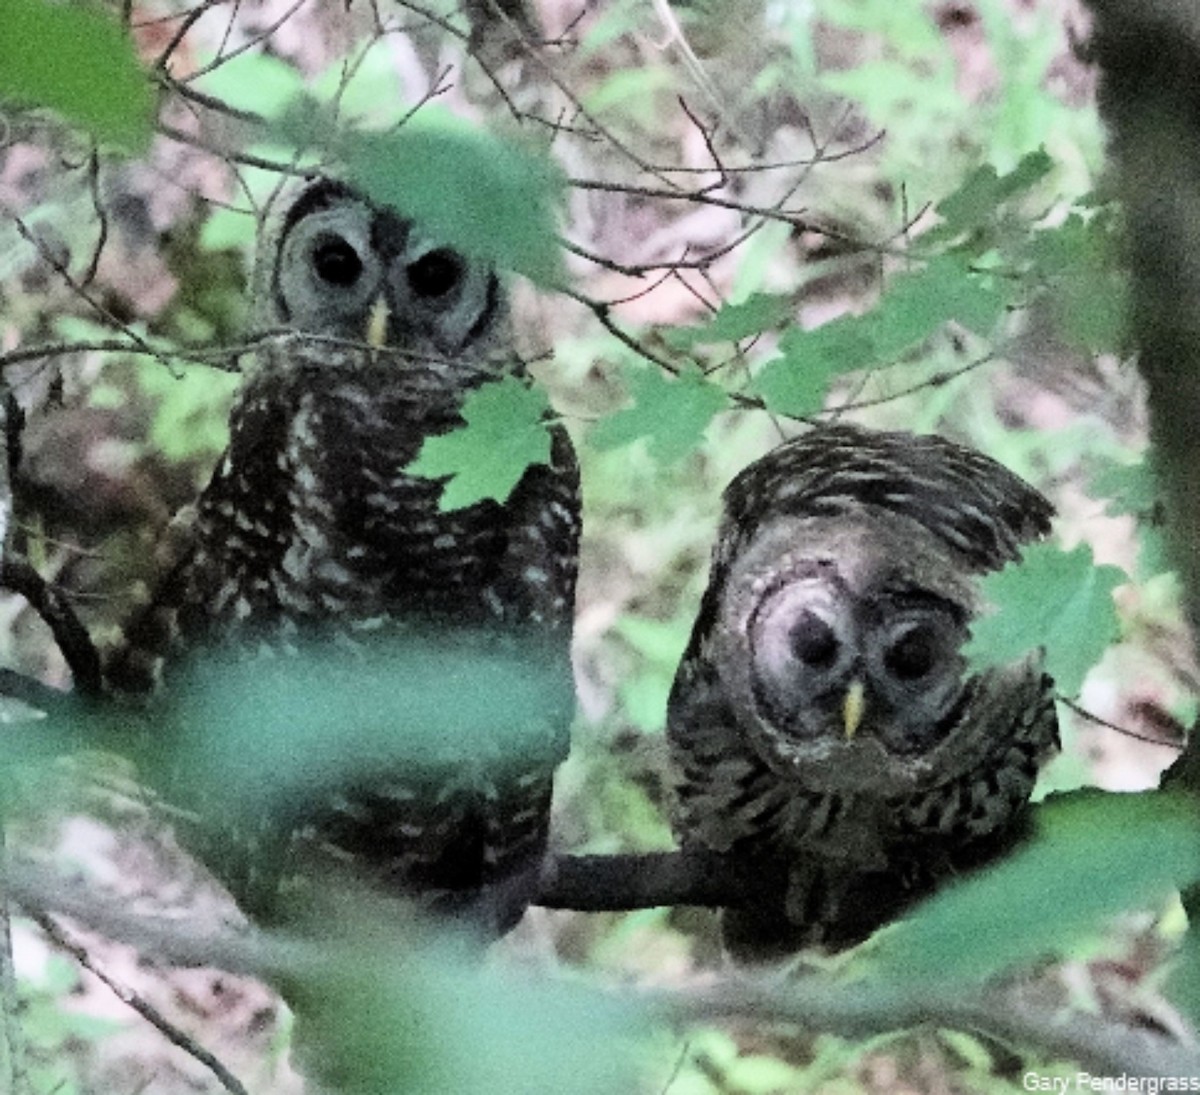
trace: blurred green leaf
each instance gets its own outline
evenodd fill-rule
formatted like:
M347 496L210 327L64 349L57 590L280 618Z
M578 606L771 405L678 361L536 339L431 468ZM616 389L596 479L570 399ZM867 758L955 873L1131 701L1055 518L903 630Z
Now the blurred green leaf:
M252 112L268 119L279 119L298 95L304 94L305 80L295 66L278 57L262 52L242 52L223 59L218 65L195 81L200 90L226 103L231 107Z
M91 132L100 142L112 142L135 154L145 149L151 139L156 102L150 81L139 64L131 42L113 16L97 8L48 3L43 0L0 0L0 95L18 103L51 108L71 123Z
M407 473L430 478L450 476L438 504L443 511L461 508L487 498L504 502L531 464L549 463L552 445L544 418L550 407L545 392L512 376L476 388L465 398L461 413L466 425L447 434L426 438L416 459L405 468Z
M1114 565L1095 566L1090 546L1080 545L1070 552L1044 542L1027 548L1022 559L980 579L983 598L1000 609L977 619L973 624L971 637L963 651L974 669L1011 661L1040 646L1046 649L1046 668L1063 694L1076 695L1086 674L1117 635L1118 621L1112 595L1114 589L1129 580L1123 571Z
M200 651L176 675L158 722L170 728L151 744L161 752L146 759L151 769L186 772L211 813L214 801L261 816L276 809L279 802L302 800L320 788L343 785L380 771L461 766L464 756L495 767L527 756L563 753L573 706L572 684L563 653L532 633L443 627L382 636L361 632L352 651L334 641L306 644L295 656L252 658L237 650Z
M649 1016L633 1001L578 984L523 977L503 968L481 966L478 951L447 940L403 937L386 921L374 924L355 909L342 919L353 941L329 948L330 956L294 985L290 995L299 999L295 1051L311 1073L344 1095L395 1095L399 1092L427 1092L439 1095L599 1095L638 1090Z
M1071 947L1097 935L1105 918L1124 911L1157 906L1174 890L1200 878L1200 815L1186 797L1160 792L1113 794L1088 790L1051 797L1034 810L1034 836L1007 860L936 895L917 909L910 918L878 937L872 947L869 967L878 984L901 986L907 991L924 984L978 982L1021 964L1070 953Z
M622 683L620 691L626 714L637 727L646 733L660 733L664 727L669 693L680 661L691 633L693 622L685 613L666 621L626 614L618 620L614 629L641 657L641 666Z
M1168 988L1171 999L1184 1013L1194 1026L1200 1026L1200 924L1193 922L1189 926L1184 935L1170 970Z
M546 155L470 126L445 111L427 105L398 129L370 132L339 127L310 100L296 100L279 123L279 132L301 147L317 146L334 162L343 165L347 180L376 202L393 207L441 241L503 269L515 271L542 285L553 285L562 281L561 255L557 237L558 220L565 199L566 181L559 167Z
M633 406L616 412L598 423L589 434L590 441L599 450L610 449L645 439L649 453L662 465L673 464L697 447L714 416L727 406L728 397L723 389L709 381L698 370L686 370L673 379L656 367L631 366L624 373L633 401Z
M237 374L196 367L174 374L157 361L140 359L135 366L138 384L146 394L157 400L150 433L151 442L170 460L179 461L222 452L229 434L227 420L229 403L240 381Z
M1135 463L1108 463L1096 470L1090 477L1089 494L1093 497L1107 500L1105 512L1112 515L1131 514L1144 517L1152 513L1161 502L1162 491L1152 460L1148 456Z

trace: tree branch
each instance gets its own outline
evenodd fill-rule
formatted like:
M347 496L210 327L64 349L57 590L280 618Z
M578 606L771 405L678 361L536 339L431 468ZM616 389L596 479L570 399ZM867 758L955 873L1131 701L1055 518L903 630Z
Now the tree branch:
M731 857L699 852L661 852L656 853L591 856L559 856L549 862L542 888L536 903L545 907L594 912L681 905L716 907L741 905L746 891L746 881Z
M1139 351L1139 367L1147 385L1153 443L1168 502L1168 544L1184 585L1184 607L1194 635L1200 635L1200 461L1196 456L1196 424L1200 419L1200 234L1200 86L1194 76L1200 69L1200 26L1192 0L1143 0L1135 5L1116 0L1088 0L1096 18L1094 50L1102 71L1100 107L1111 134L1111 148L1118 167L1118 184L1128 220L1126 246L1132 273L1132 324ZM1194 727L1183 754L1170 772L1174 783L1200 800L1200 735ZM1195 932L1200 921L1200 891L1184 896Z
M0 563L0 585L22 596L49 627L72 673L76 692L84 696L98 696L104 688L100 656L88 632L79 619L70 603L60 590L45 581L26 560L10 555Z
M1183 1076L1200 1074L1200 1054L1169 1037L1089 1015L1063 1011L1025 987L999 985L960 992L910 992L900 987L836 979L825 973L785 981L773 974L766 976L726 976L714 986L687 986L667 992L624 992L622 998L636 1006L648 1006L663 1019L688 1022L722 1019L752 1019L859 1038L902 1029L934 1026L974 1031L1057 1057L1068 1057L1098 1075ZM179 966L209 965L276 983L295 973L316 977L329 957L319 943L292 940L253 929L197 933L192 926L129 912L126 904L100 896L36 863L13 859L8 878L10 896L30 912L62 914L100 934L136 946L142 954ZM684 860L669 854L643 857L666 879ZM576 857L574 863L558 863L564 895L572 871L588 869L599 857ZM631 863L628 857L612 857L610 883Z

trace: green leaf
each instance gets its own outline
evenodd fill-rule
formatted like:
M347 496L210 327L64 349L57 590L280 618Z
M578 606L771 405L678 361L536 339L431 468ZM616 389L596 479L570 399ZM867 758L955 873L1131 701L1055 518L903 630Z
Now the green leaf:
M728 398L724 390L709 381L697 370L684 371L674 380L658 368L629 367L624 374L634 402L632 407L618 411L597 424L589 435L592 444L599 450L610 449L644 439L651 455L662 465L674 463L697 447L713 417L727 406Z
M875 343L882 359L892 359L927 339L948 321L955 321L980 336L989 334L1002 314L1007 301L995 283L969 270L962 256L941 255L932 259L920 270L900 275L893 279L875 312L868 317L876 329Z
M1053 676L1060 691L1070 695L1077 694L1085 676L1117 634L1118 621L1112 597L1113 589L1129 580L1123 570L1113 565L1095 566L1090 546L1082 545L1067 553L1053 544L1035 544L1025 551L1023 559L981 579L982 596L1000 609L974 621L971 638L963 650L974 669L1011 661L1042 645L1046 651L1046 670Z
M665 333L672 345L683 348L693 345L720 342L736 342L774 328L792 318L795 306L791 296L757 293L739 304L724 304L708 322L698 326L675 328Z
M872 950L872 972L881 981L911 988L934 982L980 981L1019 964L1068 953L1071 947L1094 937L1103 927L1104 919L1124 911L1157 906L1175 889L1200 878L1200 815L1184 796L1158 792L1115 794L1088 790L1050 797L1034 811L1034 836L1007 860L960 884L948 888L919 907L909 920L878 936Z
M146 758L147 770L188 772L188 784L180 793L196 797L212 815L259 815L318 794L322 788L355 783L373 772L397 770L419 771L472 758L485 767L502 765L513 758L559 752L574 705L564 652L530 634L500 633L488 628L435 629L414 626L402 632L357 632L353 651L332 642L297 643L297 653L285 658L250 659L238 650L200 651L178 670L173 689L156 716L169 730L155 746L163 751Z
M489 497L503 503L531 464L548 464L551 454L551 441L545 418L550 409L545 392L512 376L477 388L466 397L461 411L465 426L445 434L426 438L416 459L405 468L408 473L429 478L450 477L438 502L443 511L461 508Z
M522 976L501 964L483 964L477 951L454 941L423 938L416 927L398 925L395 907L372 909L368 895L349 895L329 919L340 927L346 942L325 946L293 981L290 995L300 996L295 1046L323 1087L350 1095L393 1095L400 1092L435 1092L439 1095L598 1095L643 1089L641 1052L653 1020L644 1004L580 983Z
M784 414L802 416L822 409L829 383L836 377L870 365L879 358L869 326L859 317L844 317L807 332L797 328L787 333L780 342L781 356L768 361L750 385L750 393L760 395L769 410Z
M296 67L275 56L257 52L246 52L225 59L196 82L201 90L235 108L251 111L267 119L278 119L304 90L305 81ZM278 186L278 176L274 176L274 182Z
M1013 171L1001 177L991 164L982 165L970 174L957 190L938 203L934 210L943 218L946 227L956 232L987 222L999 206L1010 198L1029 189L1048 174L1053 168L1053 161L1042 147L1025 155Z
M139 64L131 42L114 18L99 10L35 0L0 0L0 96L25 104L50 108L72 123L91 132L99 141L115 143L134 153L145 149L150 141L156 102L150 82Z
M971 271L962 257L942 254L928 261L922 268L894 276L874 310L860 316L845 316L807 332L796 328L785 335L780 344L782 356L767 363L749 389L762 397L769 409L791 415L806 415L821 409L830 381L836 376L876 365L889 364L929 338L951 319L981 336L991 332L1008 302L994 281Z
M291 108L279 126L297 144L322 146L330 158L344 166L347 180L381 204L392 206L439 240L501 268L512 270L544 285L562 281L561 255L557 237L557 220L565 198L565 176L549 157L469 126L445 112L425 107L400 128L384 132L336 131L310 101Z
M1107 500L1105 512L1112 515L1129 514L1145 518L1151 515L1162 502L1162 491L1152 459L1148 456L1136 463L1110 463L1100 468L1090 477L1089 494L1094 498Z

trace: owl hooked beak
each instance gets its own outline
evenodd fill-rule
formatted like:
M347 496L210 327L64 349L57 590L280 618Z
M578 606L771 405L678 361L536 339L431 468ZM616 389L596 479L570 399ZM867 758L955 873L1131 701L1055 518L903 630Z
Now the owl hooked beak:
M365 339L372 348L381 349L386 343L390 310L384 295L380 294L373 303L370 309L365 332Z
M861 680L856 679L851 682L844 699L842 709L843 723L846 739L851 741L860 725L865 709L865 703L864 686Z

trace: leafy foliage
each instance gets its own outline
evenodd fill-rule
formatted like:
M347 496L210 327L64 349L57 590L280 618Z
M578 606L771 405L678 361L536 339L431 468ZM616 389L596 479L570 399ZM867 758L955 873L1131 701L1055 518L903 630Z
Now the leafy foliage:
M1095 566L1090 547L1081 545L1068 553L1052 544L1038 544L1027 549L1022 560L982 579L983 597L1003 608L974 622L965 654L977 666L1011 661L1040 646L1046 649L1046 668L1062 693L1076 695L1086 674L1117 634L1118 622L1111 592L1128 578L1118 566Z
M530 464L549 462L552 446L545 419L550 407L544 391L511 377L482 386L465 399L462 412L464 427L426 440L417 458L406 467L408 473L433 478L449 476L439 502L443 510L457 509L487 498L505 501Z
M99 141L116 143L131 151L141 151L149 144L155 100L149 80L140 67L128 41L114 19L98 10L45 3L41 0L0 0L0 23L5 29L0 38L0 94L23 104L47 107L94 134Z
M464 125L459 119L428 107L399 129L388 132L336 131L316 135L317 147L324 146L334 161L344 165L347 179L381 204L390 205L419 223L448 244L545 285L560 283L562 276L556 229L566 190L562 173L549 158L513 142ZM280 122L280 131L304 148L313 138L313 111L310 103L295 104Z
M652 755L674 669L694 616L721 485L779 436L775 417L816 417L847 391L865 423L956 433L1063 498L1063 531L1074 536L1079 490L1138 520L1142 574L1160 573L1158 491L1132 458L1144 444L1114 357L1127 351L1120 211L1094 187L1102 148L1095 113L1059 95L1061 39L1050 13L987 0L963 8L989 76L982 92L939 5L916 11L888 0L672 4L697 65L643 45L663 38L656 7L624 1L592 7L551 67L571 108L539 117L529 85L501 90L509 75L454 51L477 36L475 22L459 37L405 5L404 26L363 39L363 6L311 5L279 34L237 22L246 2L223 31L217 4L161 62L196 92L267 120L267 126L163 92L198 121L194 141L228 141L231 162L208 174L173 147L181 178L223 204L166 215L163 196L126 191L113 172L28 209L27 226L64 230L72 275L112 312L106 320L77 296L22 284L45 265L12 231L3 294L5 348L53 336L83 343L136 335L173 360L187 361L185 343L227 336L176 298L161 313L125 293L145 271L87 272L97 202L107 207L108 249L165 231L201 290L238 298L234 251L250 247L256 207L280 181L270 166L328 159L374 197L421 221L445 241L549 287L563 282L559 221L580 211L566 234L599 259L571 261L578 290L671 371L594 328L582 336L570 302L548 308L557 365L546 381L555 405L589 422L582 456L589 507L578 641L585 747L563 771L556 809L564 848L625 849L664 844L663 773L607 746L636 736ZM130 717L83 732L52 721L5 735L5 757L23 761L88 741L150 738L163 754L144 760L191 769L234 807L246 797L301 794L314 781L369 765L427 759L444 739L468 737L483 749L520 750L541 724L544 704L571 701L528 652L422 643L394 653L388 678L306 653L282 666L216 664L194 677L173 747ZM521 983L443 941L369 912L345 917L373 950L342 940L302 988L319 999L303 1038L347 1090L631 1090L635 1080L624 1051L656 1017L583 988ZM1038 815L1035 839L1009 862L940 896L864 949L878 992L932 983L950 989L1090 945L1115 911L1156 906L1172 887L1196 879L1196 820L1176 798L1157 795L1055 797ZM116 21L77 5L0 0L0 96L51 110L106 142L146 148L155 103L151 83ZM1043 545L981 586L997 611L977 621L969 650L975 665L1009 660L1042 645L1060 690L1073 695L1129 617L1111 594L1126 576L1089 552ZM463 428L428 441L408 472L445 480L443 509L507 497L527 466L549 459L548 394L510 378L483 386L466 401ZM667 1085L672 1092L823 1090L854 1093L873 1053L904 1071L894 1040L817 1037L774 1053L757 1032L688 1031L687 1061ZM154 359L132 369L124 358L86 393L98 417L156 408L139 446L175 472L222 444L227 379L192 367L180 383ZM656 976L716 960L710 919L680 910L622 917L564 917L536 927L574 965ZM454 120L413 77L433 55L455 59L453 99L482 117L516 121L589 183L572 197L552 156ZM1001 1091L1014 1064L968 1036L937 1036L949 1049L935 1086ZM122 501L146 491L152 516L117 540L69 529L65 538L116 558L147 553L148 528L166 518L143 464L133 465ZM1168 993L1196 1017L1200 965L1194 929L1184 937ZM1132 591L1144 631L1163 643L1166 593L1143 584ZM29 532L69 588L91 593L89 573L45 543ZM303 16L346 20L311 50L294 31ZM424 5L453 30L479 5ZM793 177L765 169L758 148L802 164ZM117 445L76 462L90 469L119 462ZM161 28L158 11L138 30L144 52ZM79 353L67 377L88 377L96 356ZM696 168L697 135L722 165ZM843 133L888 130L850 150ZM1145 698L1123 679L1112 688L1135 705ZM609 252L588 231L613 221ZM193 239L224 262L202 266ZM0 156L9 149L8 119L0 116ZM541 79L532 56L511 67ZM681 98L695 115L673 129ZM346 735L346 708L365 716ZM1081 488L1080 457L1097 473Z
M968 330L983 335L991 333L1008 300L995 280L973 273L962 258L947 253L933 257L922 269L898 275L889 284L877 307L863 315L843 317L811 331L791 330L781 341L781 356L767 363L754 382L751 390L762 396L768 409L791 415L807 415L821 409L830 380L843 373L891 363L926 341L947 323L954 320Z
M663 465L674 463L696 448L714 416L728 405L725 393L696 370L686 370L674 379L664 376L660 370L642 367L630 367L624 373L634 401L634 406L618 412L601 422L590 434L591 443L602 450L645 439L650 455Z
M883 982L912 989L928 982L980 982L1016 965L1055 955L1066 956L1081 942L1095 937L1105 919L1123 911L1161 905L1175 889L1200 880L1200 812L1184 797L1163 792L1126 795L1080 792L1047 799L1036 811L1035 834L1025 847L981 876L952 887L926 902L908 921L882 934L871 949L870 970Z
M516 1095L554 1095L566 1091L583 1094L633 1090L643 1059L637 1048L646 1034L644 1008L583 985L540 983L501 969L479 970L479 952L448 938L423 937L418 928L406 935L388 927L384 914L364 917L361 903L338 910L344 942L333 944L316 968L293 990L305 1004L297 1034L300 1052L312 1061L315 1073L349 1095L388 1095L399 1090L468 1095L482 1091Z

